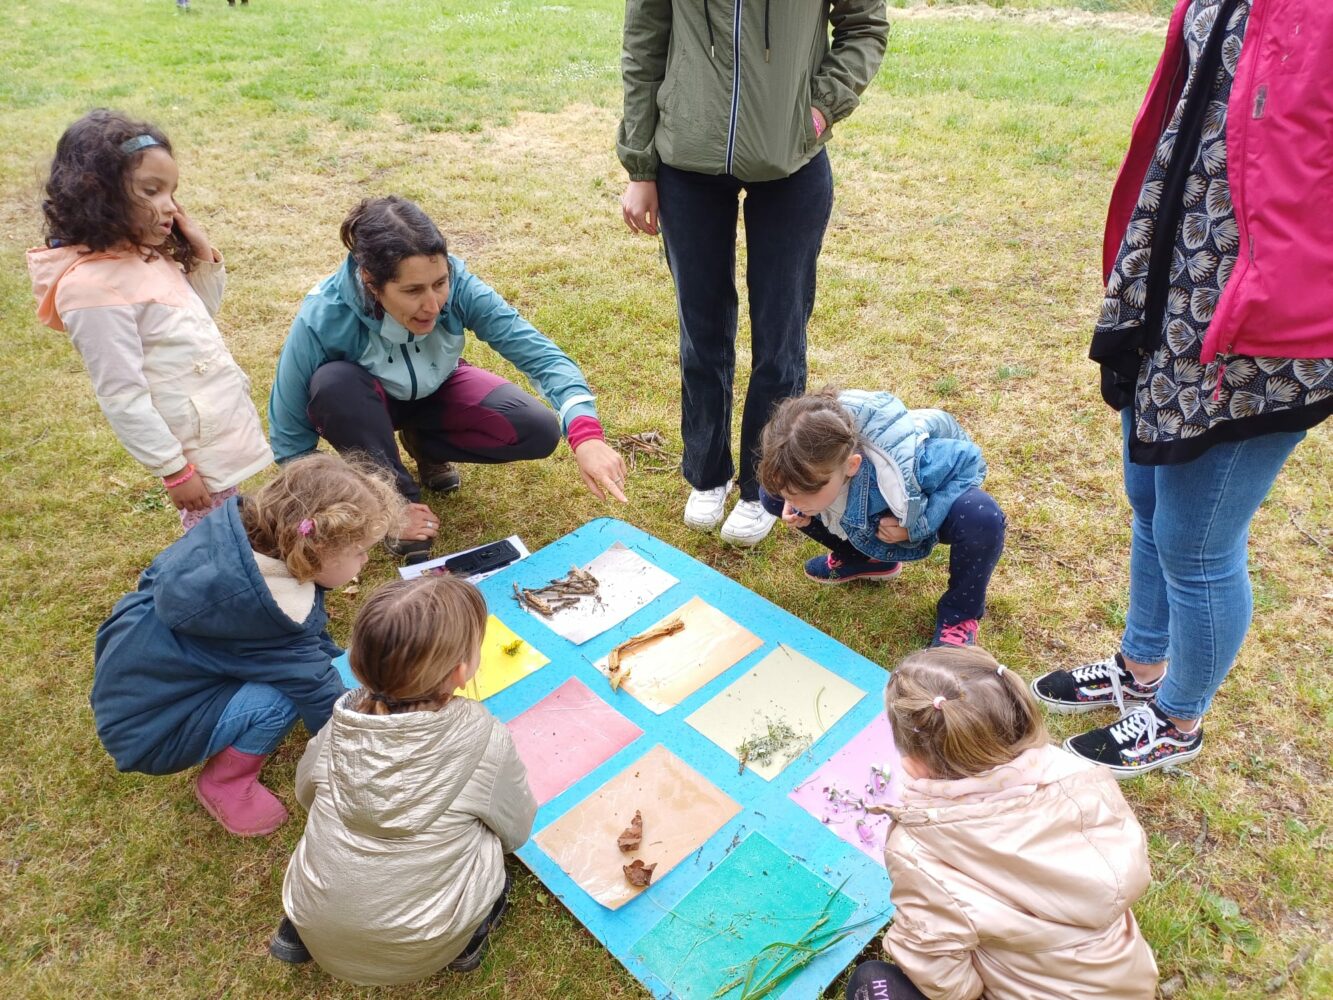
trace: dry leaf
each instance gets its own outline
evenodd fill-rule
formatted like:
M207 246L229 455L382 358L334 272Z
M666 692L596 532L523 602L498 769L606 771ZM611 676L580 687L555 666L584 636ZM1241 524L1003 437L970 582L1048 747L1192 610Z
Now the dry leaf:
M672 618L646 631L623 642L611 650L607 657L608 669L608 676L612 690L616 690L629 678L631 667L622 667L621 658L658 638L674 634L684 629L684 622L677 618Z
M629 825L621 834L618 839L618 846L621 852L631 853L639 848L642 838L642 819L641 812L637 810Z
M622 869L627 880L631 885L639 888L646 887L651 883L653 872L658 864L645 865L641 859L636 859L628 865L623 865Z

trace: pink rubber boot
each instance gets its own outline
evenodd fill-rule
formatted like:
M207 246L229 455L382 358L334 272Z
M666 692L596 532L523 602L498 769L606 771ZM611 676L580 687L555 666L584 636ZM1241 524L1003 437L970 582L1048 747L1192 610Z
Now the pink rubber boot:
M196 781L196 796L207 812L232 834L249 837L267 835L278 829L288 819L288 812L278 798L257 780L266 755L247 754L229 747L215 755L205 764Z

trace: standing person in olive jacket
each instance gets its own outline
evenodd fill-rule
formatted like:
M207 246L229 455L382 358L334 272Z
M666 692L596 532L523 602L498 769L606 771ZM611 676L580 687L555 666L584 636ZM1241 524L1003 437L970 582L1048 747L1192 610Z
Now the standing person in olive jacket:
M724 541L753 546L767 536L775 518L760 505L756 468L760 434L775 402L804 392L806 375L806 325L813 308L817 259L832 207L832 176L824 146L834 124L851 114L883 58L888 32L884 0L826 0L804 4L751 0L627 0L623 50L624 113L616 150L631 179L622 198L623 217L631 230L663 237L678 301L682 395L683 474L693 488L683 515L686 525L706 532L721 523L736 471L730 441L738 299L734 276L738 201L743 190L753 364L741 426L740 501L721 529Z

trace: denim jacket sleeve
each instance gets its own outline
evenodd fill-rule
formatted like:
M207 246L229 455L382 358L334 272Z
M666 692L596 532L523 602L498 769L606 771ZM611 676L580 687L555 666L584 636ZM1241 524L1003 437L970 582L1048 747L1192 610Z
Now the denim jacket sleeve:
M965 436L961 438L929 438L919 448L917 468L918 480L925 506L924 521L930 535L936 533L959 497L969 489L983 482L987 467L979 448Z

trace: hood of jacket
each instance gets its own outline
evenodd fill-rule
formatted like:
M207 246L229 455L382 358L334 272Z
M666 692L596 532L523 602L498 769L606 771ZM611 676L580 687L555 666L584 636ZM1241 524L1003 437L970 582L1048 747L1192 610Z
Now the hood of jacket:
M904 779L902 805L890 810L895 823L888 850L902 850L904 837L916 842L933 860L964 875L1003 905L1037 919L1025 921L1024 951L1065 945L1068 927L1095 929L1106 927L1123 915L1146 886L1148 876L1143 833L1110 774L1053 745L1027 750L1016 760L974 778L958 780ZM1049 933L1050 941L1033 940Z
M160 555L144 574L151 585L155 616L171 631L212 640L242 640L250 644L308 632L306 622L296 622L283 611L260 570L239 515L240 497L233 497ZM308 614L322 614L318 600ZM150 588L142 581L139 590Z
M486 752L494 718L467 699L455 697L437 711L414 712L389 716L368 715L347 707L359 692L351 692L337 702L329 726L329 783L333 807L347 831L380 839L406 839L429 829L448 811L473 775Z
M119 255L115 252L90 252L86 246L34 247L26 252L26 259L39 321L54 330L64 333L65 329L56 306L56 297L61 280L74 268L90 261L112 259Z

